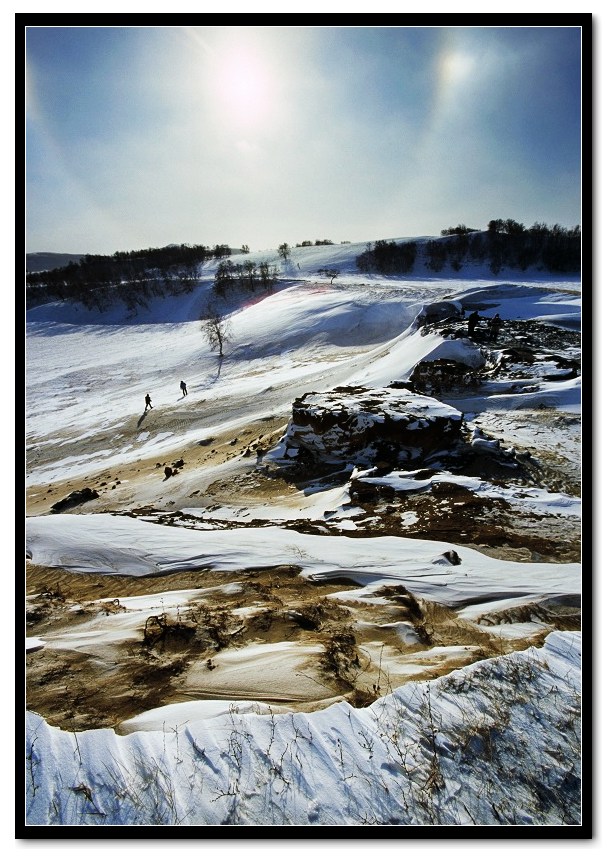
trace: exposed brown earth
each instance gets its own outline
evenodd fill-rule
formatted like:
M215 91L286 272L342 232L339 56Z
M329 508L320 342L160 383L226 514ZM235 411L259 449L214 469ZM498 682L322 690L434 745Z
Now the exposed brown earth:
M72 731L120 724L138 713L163 705L197 699L258 699L308 712L337 699L364 706L406 681L436 677L473 661L540 643L551 629L579 629L579 599L572 598L558 608L540 604L516 605L475 622L459 617L456 610L415 598L402 587L385 590L380 604L328 597L349 587L341 583L315 583L303 577L295 566L227 573L200 571L141 577L82 574L27 564L27 634L45 640L45 649L27 654L27 705L53 724ZM456 484L436 484L412 495L361 483L352 484L353 503L363 511L350 517L356 529L331 519L305 519L295 504L310 479L257 461L256 449L272 447L282 436L288 417L273 414L162 454L162 459L138 457L136 448L118 467L27 489L27 516L50 514L53 505L86 486L99 495L68 510L72 513L123 513L176 525L229 527L243 523L213 515L222 506L294 503L292 519L283 519L280 524L301 531L355 536L398 535L468 545L492 557L522 561L577 562L580 556L580 529L578 519L550 516L514 506L503 497L484 498ZM530 410L485 411L475 419L488 432L526 454L507 470L480 457L465 468L469 476L489 478L496 486L523 483L578 496L580 489L580 419L546 406ZM65 637L83 624L126 620L124 600L178 590L197 592L177 614L145 617L126 635L77 649L65 647ZM578 360L579 335L541 325L526 330L526 349L511 355L497 375L520 375L523 383L540 350ZM188 422L186 416L150 412L144 422L150 431L175 429ZM58 447L40 441L27 457L32 466L60 460ZM250 672L247 652L268 646L271 674ZM509 638L487 628L514 621L536 624L525 637ZM83 453L110 448L115 430L97 434L95 443L74 443ZM522 323L503 329L502 348L522 334ZM217 478L201 483L202 469L218 468ZM121 432L133 435L139 418L133 417ZM551 446L555 428L562 432L558 450ZM182 514L188 508L204 509L204 517ZM348 473L325 482L344 485ZM246 525L272 524L258 516Z
M70 512L83 513L110 512L140 505L153 479L161 483L165 480L164 468L183 461L183 465L164 487L164 497L179 507L199 507L201 502L211 501L199 484L191 484L181 491L181 481L198 470L223 465L231 460L242 458L242 463L234 470L240 473L256 464L255 448L260 443L267 448L278 441L289 418L273 416L248 423L244 428L237 426L219 436L205 438L178 449L166 448L160 462L157 457L148 458L126 457L118 468L95 472L42 486L34 485L28 487L26 497L26 515L30 516L51 513L52 505L63 499L76 489L89 487L97 491L99 498L86 503ZM51 446L40 447L46 461L51 462L58 458L58 449ZM171 415L159 421L156 430L171 430ZM154 499L153 503L157 508L159 501Z
M344 582L311 582L292 567L234 573L187 572L145 578L86 575L32 565L27 566L27 631L48 642L44 649L27 654L27 705L53 724L72 731L113 726L156 706L196 699L259 699L300 711L313 710L339 698L356 705L365 705L408 680L433 678L474 661L540 643L550 629L579 627L579 611L573 606L556 609L534 603L495 615L489 624L517 620L543 623L532 637L507 640L457 616L457 612L442 605L417 599L401 586L381 589L382 604L334 599L328 596L344 589ZM94 630L99 618L125 615L124 598L177 589L207 589L203 600L195 600L176 615L149 618L138 627L136 637L74 650L53 647L53 642L87 621ZM250 686L246 674L225 680L227 652L250 646L279 646L293 642L301 657L290 695L276 690L274 682L266 694ZM408 622L409 639L405 645L398 631L398 623ZM423 657L427 649L443 647L446 653ZM237 582L237 590L227 595L221 588ZM454 655L448 647L459 647Z

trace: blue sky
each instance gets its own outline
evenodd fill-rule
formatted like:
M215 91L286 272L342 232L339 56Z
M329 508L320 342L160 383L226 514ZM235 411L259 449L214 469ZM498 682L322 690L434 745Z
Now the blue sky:
M26 32L27 88L26 92L27 252L104 253L178 243L249 245L252 251L327 237L335 242L439 234L442 228L461 223L481 229L493 218L513 218L529 226L536 221L572 226L580 223L581 50L579 29L558 27L160 27L28 27Z

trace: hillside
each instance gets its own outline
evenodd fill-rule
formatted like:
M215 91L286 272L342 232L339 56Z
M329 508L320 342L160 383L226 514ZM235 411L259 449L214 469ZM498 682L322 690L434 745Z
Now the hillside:
M392 277L410 275L450 276L471 267L477 271L488 270L494 278L510 269L548 274L579 275L581 271L581 238L579 225L572 229L536 223L528 229L513 220L492 220L486 231L468 229L463 226L445 230L440 238L418 238L379 240L363 244L340 243L341 252L331 240L304 241L292 250L287 243L257 256L219 244L212 247L201 244L172 244L164 247L116 252L112 255L85 255L77 262L47 271L28 272L25 299L28 308L57 300L82 304L101 313L121 301L133 312L157 297L174 296L191 291L202 274L211 266L215 275L215 290L223 295L227 289L269 290L281 272L298 269L317 258L319 247L333 249L323 255L325 264L318 272L333 281L345 265L348 271ZM277 252L281 266L276 263Z
M582 826L580 746L580 278L504 268L496 278L487 263L470 263L457 272L430 274L422 260L405 276L362 273L355 263L368 243L293 248L286 262L275 250L231 257L231 262L266 261L277 273L268 290L214 292L216 262L208 261L186 293L149 298L137 308L116 301L102 311L56 300L27 311L27 824L81 826L146 825L331 826ZM211 348L200 326L212 303L225 328L224 357ZM476 309L481 321L471 335L467 318ZM490 335L489 320L502 316L497 335Z
M71 262L78 262L85 254L54 253L48 252L26 253L26 272L31 273L41 271L45 271L67 266Z

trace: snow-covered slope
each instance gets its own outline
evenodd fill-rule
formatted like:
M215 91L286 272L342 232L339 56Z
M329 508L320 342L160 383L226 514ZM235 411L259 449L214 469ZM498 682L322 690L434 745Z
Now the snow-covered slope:
M437 825L446 826L575 824L579 821L578 761L571 757L571 745L579 736L579 635L555 634L539 649L482 662L432 682L411 684L361 710L342 703L313 714L276 714L267 706L213 705L210 717L195 704L179 704L173 712L155 711L133 724L142 730L119 737L111 729L74 733L50 728L40 716L28 715L28 819L31 824L104 826L113 825L189 826L214 825L318 826Z
M270 610L281 625L192 660L170 675L181 683L178 699L159 689L156 704L134 699L132 714L120 709L120 723L95 723L95 729L46 722L43 710L27 712L26 823L35 825L458 825L557 825L581 823L579 729L580 634L574 622L582 584L576 553L516 555L513 547L444 539L444 524L491 503L490 528L514 514L530 533L578 534L580 502L574 475L579 462L580 377L562 377L546 352L471 391L450 394L447 404L487 431L470 436L492 450L534 448L527 476L481 477L482 464L432 466L425 475L400 467L379 477L352 464L344 476L287 482L275 468L294 399L348 385L381 388L407 380L419 362L447 358L475 370L501 359L500 347L468 339L464 325L452 335L418 324L426 305L448 298L464 313L477 307L481 315L575 332L580 326L580 282L538 274L501 274L498 280L478 269L431 278L419 268L405 279L362 275L354 265L365 244L296 248L286 263L273 251L240 257L276 263L282 279L266 296L224 300L229 333L223 359L206 344L198 319L212 292L214 265L209 262L191 295L155 300L134 315L119 305L101 314L58 302L31 309L27 321L27 545L30 613L27 650L30 682L50 682L43 699L70 693L66 670L88 662L106 678L140 648L150 617L183 624L188 610L210 609L220 595L242 634ZM358 654L351 667L370 698L357 709L329 684L320 662L335 631L316 630L306 643L290 631L298 599L280 595L297 576L301 586L331 584L319 606L350 617ZM252 685L257 674L277 690L265 699L218 699L208 692L215 670L218 695L240 676ZM93 487L98 494L70 512L53 514L51 507L71 491ZM353 483L390 491L389 504L355 501ZM107 678L101 687L125 700L138 688ZM431 501L436 512L430 531L414 533ZM403 605L403 597L416 598L427 632ZM248 595L270 573L270 594ZM341 270L332 283L318 272L323 267ZM293 683L291 703L278 691ZM152 396L153 409L144 412L144 394ZM389 606L396 591L401 609Z

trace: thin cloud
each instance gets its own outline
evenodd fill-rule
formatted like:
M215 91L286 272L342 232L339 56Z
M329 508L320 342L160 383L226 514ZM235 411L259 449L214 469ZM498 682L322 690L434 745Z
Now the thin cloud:
M580 32L574 28L195 27L69 28L39 27L28 41L27 249L74 249L75 237L82 252L104 252L177 242L248 244L257 250L318 235L356 239L438 233L451 220L481 223L501 215L506 204L519 205L511 217L573 225L580 222Z

